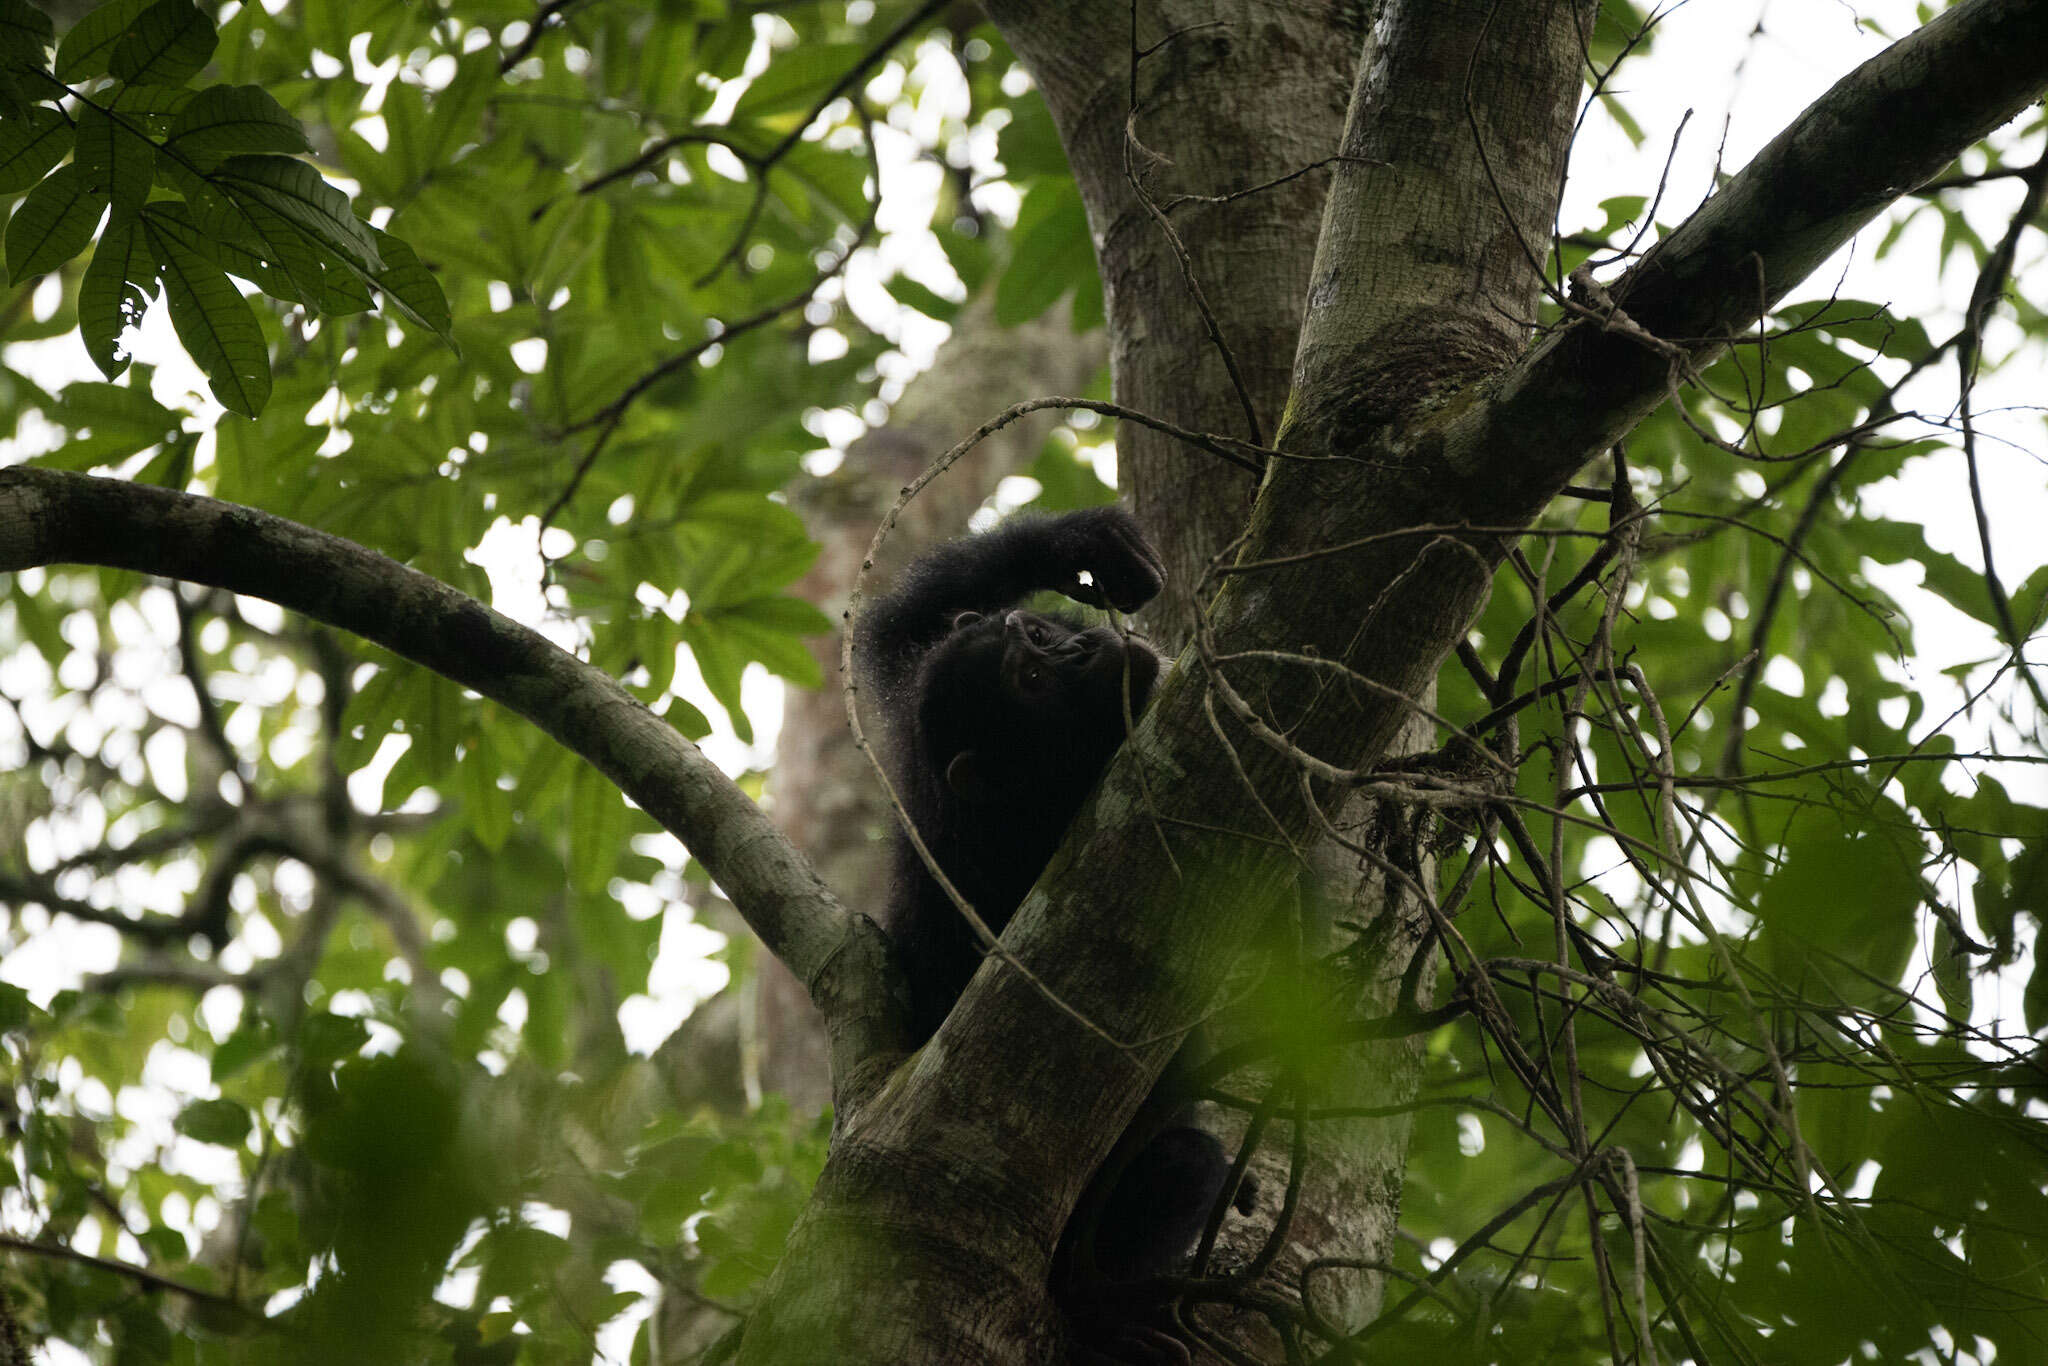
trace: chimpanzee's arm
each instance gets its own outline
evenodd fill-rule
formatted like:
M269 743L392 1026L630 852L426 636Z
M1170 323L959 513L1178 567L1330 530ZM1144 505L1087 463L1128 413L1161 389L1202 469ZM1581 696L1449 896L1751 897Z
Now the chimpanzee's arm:
M861 613L857 643L867 678L887 688L908 675L924 652L946 636L961 612L997 613L1039 590L1055 590L1081 601L1132 611L1155 596L1165 580L1161 561L1129 514L1114 506L1086 509L1055 517L1019 519L982 534L951 541L927 552L905 570L893 591ZM1084 584L1078 576L1085 571L1092 582Z

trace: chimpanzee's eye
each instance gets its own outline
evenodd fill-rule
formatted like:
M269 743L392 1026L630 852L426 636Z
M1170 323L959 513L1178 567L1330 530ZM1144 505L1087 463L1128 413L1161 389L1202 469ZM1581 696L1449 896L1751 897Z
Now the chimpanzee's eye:
M963 611L954 617L952 623L952 629L956 631L974 625L982 620L982 614L974 611Z

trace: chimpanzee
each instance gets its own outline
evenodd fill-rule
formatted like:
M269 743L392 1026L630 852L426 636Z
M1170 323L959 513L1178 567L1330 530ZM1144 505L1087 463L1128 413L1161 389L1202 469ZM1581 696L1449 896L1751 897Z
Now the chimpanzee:
M913 823L949 878L995 933L1001 931L1054 852L1069 822L1124 737L1126 686L1131 715L1143 710L1162 667L1157 653L1106 625L1086 627L1071 617L1016 610L1014 604L1043 589L1130 611L1154 597L1164 581L1160 561L1126 512L1103 508L1013 523L934 548L907 568L893 591L862 614L858 626L864 683L885 716L892 780ZM887 925L907 965L919 1039L934 1033L978 966L983 946L904 836L898 838L894 889Z
M1086 603L1133 611L1156 595L1165 580L1161 560L1127 512L1106 507L1010 523L936 548L906 568L893 592L863 613L857 627L865 684L887 722L892 780L922 839L955 887L999 935L1056 850L1069 823L1125 736L1126 717L1143 709L1163 668L1157 652L1109 627L1016 608L1032 593L1049 589ZM1094 1220L1093 1261L1107 1281L1132 1281L1171 1272L1190 1250L1227 1178L1229 1163L1216 1137L1187 1122L1185 1102L1163 1079L1105 1169L1121 1168L1113 1184L1081 1201ZM929 1038L959 998L984 953L973 930L900 833L894 886L885 925L908 971L917 1038Z

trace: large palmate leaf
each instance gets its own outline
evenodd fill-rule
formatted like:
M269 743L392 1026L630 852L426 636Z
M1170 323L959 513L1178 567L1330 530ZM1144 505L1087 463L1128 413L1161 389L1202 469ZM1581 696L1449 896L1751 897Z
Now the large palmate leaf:
M309 144L299 123L271 95L258 86L219 86L199 91L178 113L163 144L168 153L209 166L230 155L271 153L292 154L309 150Z
M139 324L148 304L158 292L155 259L148 250L147 235L140 223L129 223L110 230L98 244L80 285L78 306L80 334L90 357L108 379L113 379L128 365L129 357L117 348L123 332Z
M59 110L38 104L29 109L24 117L0 119L0 193L15 193L34 185L70 151L74 137L73 125Z
M118 78L139 85L179 85L198 73L211 57L219 39L212 19L189 0L159 0L140 13L112 43L107 55L108 71Z
M60 81L75 82L106 73L115 47L140 15L155 4L157 0L109 0L84 16L65 35L57 50L55 73Z
M233 412L252 417L261 411L270 394L271 376L268 349L252 309L221 267L194 249L180 235L165 230L156 219L143 220L151 252L157 257L171 318L181 342L208 377L216 400Z
M7 272L16 282L32 278L67 262L85 248L107 208L108 200L101 176L75 162L58 169L27 195L7 224L5 243Z

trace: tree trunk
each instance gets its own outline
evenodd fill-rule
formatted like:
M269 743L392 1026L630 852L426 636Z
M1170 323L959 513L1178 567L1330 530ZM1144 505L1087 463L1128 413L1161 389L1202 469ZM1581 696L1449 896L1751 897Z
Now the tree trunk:
M1120 403L1191 429L1269 441L1285 407L1320 219L1371 6L1353 1L1305 5L1171 0L1139 7L1137 34L1126 3L990 0L988 11L1045 93L1089 215L1105 290L1114 391ZM1118 434L1119 485L1140 522L1161 538L1168 586L1144 616L1169 652L1186 645L1192 630L1195 591L1212 557L1241 532L1256 489L1254 476L1203 458L1166 435L1128 423ZM1146 53L1136 64L1134 104L1132 46ZM1136 142L1125 155L1126 118Z
M1365 472L1349 458L1436 392L1498 365L1519 341L1512 319L1533 316L1537 278L1513 231L1526 220L1546 241L1576 96L1579 32L1562 6L1494 16L1476 2L1404 10L1382 29L1377 61L1303 61L1303 54L1357 53L1356 8L1332 6L1315 21L1257 5L1220 23L1214 6L1170 6L1138 77L1139 139L1155 95L1165 109L1150 137L1178 179L1152 196L1246 188L1178 180L1206 166L1204 147L1287 149L1264 179L1303 169L1335 152L1339 82L1361 71L1341 165L1204 213L1249 212L1248 223L1180 231L1201 299L1123 174L1122 130L1129 103L1126 58L1102 41L1120 7L997 4L996 16L1047 92L1087 200L1109 289L1112 353L1119 399L1194 427L1260 437L1282 405L1279 360L1303 339L1285 447L1324 459L1274 462L1251 520L1256 546L1336 545L1366 520L1395 527L1433 521L1425 479ZM1303 802L1294 761L1233 723L1224 760L1201 698L1203 668L1185 655L1088 814L1006 938L1041 981L985 967L945 1027L878 1104L849 1119L742 1359L785 1360L833 1341L844 1360L1039 1361L1055 1339L1043 1286L1054 1241L1079 1192L1188 1024L1260 927L1278 914L1324 824ZM1324 563L1296 572L1289 599L1268 579L1234 579L1215 609L1239 648L1301 651L1301 603L1322 602L1306 650L1361 667L1382 692L1426 698L1435 668L1480 600L1493 561L1462 546L1439 552L1428 576L1407 575L1417 550L1395 544L1335 595ZM1406 1129L1362 1122L1316 1127L1316 1152L1265 1287L1300 1298L1302 1269L1318 1258L1383 1261L1396 1216ZM1209 559L1246 525L1244 481L1182 448L1124 465L1139 510L1157 499L1180 592L1160 634L1186 633ZM1346 764L1377 755L1418 717L1412 706L1379 706L1361 734L1358 709L1269 664L1266 712L1305 725L1306 748ZM1413 1049L1356 1050L1342 1083L1352 1097L1398 1105L1415 1084ZM1352 1008L1383 1014L1420 933L1413 907L1384 933ZM1266 1239L1287 1182L1287 1125L1267 1128L1279 1166L1257 1219L1238 1226L1218 1265L1242 1264ZM1317 1308L1339 1326L1360 1324L1376 1304L1376 1283L1356 1270L1316 1279ZM1264 213L1263 197L1336 182L1311 291L1308 214ZM1513 129L1490 179L1460 118L1469 69L1485 127ZM1171 822L1202 828L1263 807L1289 843L1276 846L1264 817L1236 821L1243 840L1168 841ZM1280 1346L1257 1315L1214 1325L1257 1359L1279 1359ZM1434 300L1435 366L1422 367L1411 301ZM1318 109L1328 116L1319 146L1295 142ZM1095 1001L1084 1026L1046 999ZM1355 220L1364 196L1389 197L1393 206ZM1377 292L1390 294L1384 318L1358 307ZM1060 876L1073 867L1118 870L1115 878ZM1426 220L1403 258L1404 222Z

